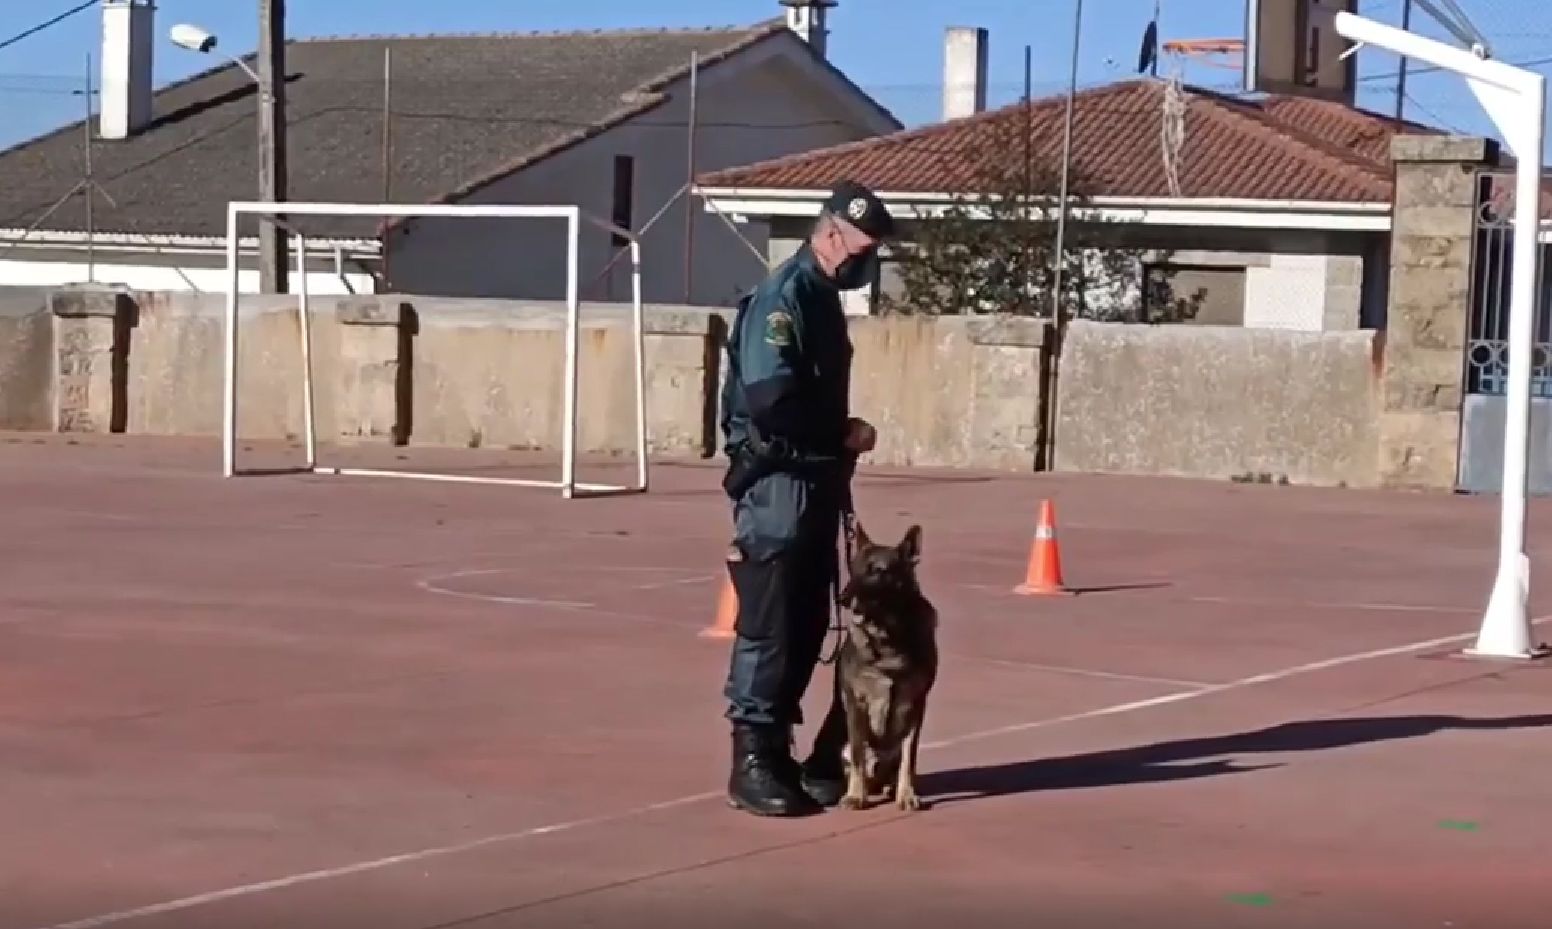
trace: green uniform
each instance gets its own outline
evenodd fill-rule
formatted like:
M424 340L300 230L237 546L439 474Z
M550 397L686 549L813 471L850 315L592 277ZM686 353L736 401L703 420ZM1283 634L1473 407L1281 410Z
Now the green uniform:
M836 690L810 756L801 766L790 756L790 728L801 722L800 704L820 657L831 615L842 513L849 509L853 457L846 447L852 350L839 291L861 287L875 278L877 243L892 233L892 221L882 203L863 186L844 181L832 191L823 208L829 219L817 227L813 237L741 302L728 338L721 424L729 466L723 485L732 501L734 538L727 565L738 598L735 636L724 690L733 731L734 764L729 780L729 801L736 807L764 815L805 815L837 802L844 787L841 750L845 737L844 712ZM836 260L827 273L812 250L816 242Z
M802 721L799 704L821 650L828 624L841 511L848 501L849 459L843 444L848 425L848 397L852 349L837 289L818 269L806 246L779 268L742 303L728 340L729 376L724 389L722 423L729 460L736 557L730 568L740 604L727 690L729 718L754 724L789 725Z

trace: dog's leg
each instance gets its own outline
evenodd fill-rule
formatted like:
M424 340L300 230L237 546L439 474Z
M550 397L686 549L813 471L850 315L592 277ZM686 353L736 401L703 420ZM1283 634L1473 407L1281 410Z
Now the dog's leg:
M914 811L921 809L922 803L916 792L915 784L918 748L926 707L924 697L901 747L899 768L895 790L895 803L900 810Z
M839 803L844 809L857 810L866 808L869 799L868 778L867 772L871 766L868 745L868 720L865 708L859 707L855 700L847 699L847 723L849 763L847 770L848 780L846 792Z

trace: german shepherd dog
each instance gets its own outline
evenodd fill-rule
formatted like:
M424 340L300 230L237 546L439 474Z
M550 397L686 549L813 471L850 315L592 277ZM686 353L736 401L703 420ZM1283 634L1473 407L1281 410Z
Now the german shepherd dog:
M848 568L849 576L839 595L841 605L851 613L836 662L847 720L848 742L846 747L847 789L840 805L849 810L865 809L876 793L891 793L900 810L919 810L922 805L915 788L917 754L929 693L936 679L939 659L936 641L937 612L919 589L916 573L921 551L921 528L913 524L897 547L872 543L860 525L856 526L856 546Z

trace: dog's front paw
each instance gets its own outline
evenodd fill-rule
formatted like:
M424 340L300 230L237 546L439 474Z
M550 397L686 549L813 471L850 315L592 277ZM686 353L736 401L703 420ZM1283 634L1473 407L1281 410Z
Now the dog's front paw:
M863 810L867 808L868 800L867 796L851 793L847 793L840 801L840 805L843 809L852 810Z
M913 812L923 809L923 804L921 800L914 790L908 790L899 794L895 801L898 808L904 811Z

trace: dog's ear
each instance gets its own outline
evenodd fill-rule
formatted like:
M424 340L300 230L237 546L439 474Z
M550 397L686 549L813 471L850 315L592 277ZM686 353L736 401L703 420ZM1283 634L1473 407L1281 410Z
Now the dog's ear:
M907 531L898 548L900 555L915 565L920 559L922 544L922 528L918 525L912 525Z
M871 540L865 531L860 521L854 521L853 525L856 547L859 549L867 548L872 544Z

